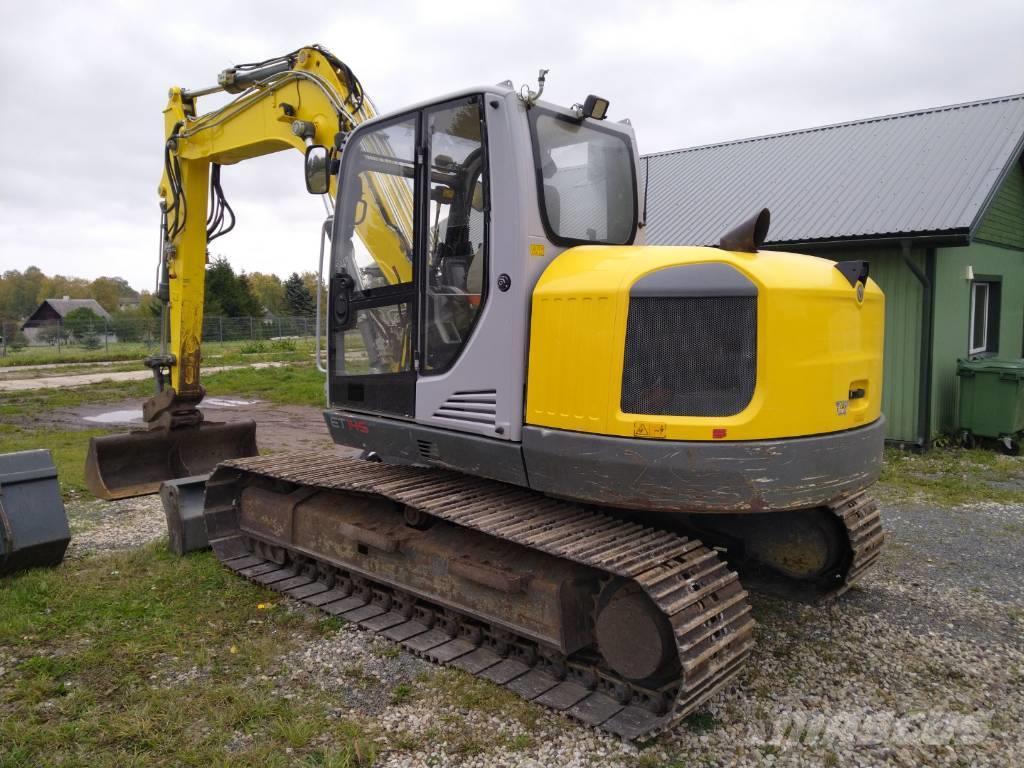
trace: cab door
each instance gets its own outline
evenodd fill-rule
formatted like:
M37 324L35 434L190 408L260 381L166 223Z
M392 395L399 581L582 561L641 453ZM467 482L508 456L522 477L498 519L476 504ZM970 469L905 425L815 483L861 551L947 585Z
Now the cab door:
M343 154L335 219L334 250L329 293L330 363L329 398L333 406L411 419L415 413L417 315L419 305L416 288L420 248L417 221L421 188L419 155L420 139L419 113L411 113L380 123L352 137Z

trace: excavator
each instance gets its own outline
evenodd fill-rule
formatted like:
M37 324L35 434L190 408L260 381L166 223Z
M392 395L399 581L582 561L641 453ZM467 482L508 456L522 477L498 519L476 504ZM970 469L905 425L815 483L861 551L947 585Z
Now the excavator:
M587 724L629 739L648 739L694 711L737 675L753 647L753 620L744 583L809 600L832 600L861 578L879 556L884 539L878 507L867 492L879 475L885 426L881 408L884 297L865 264L762 249L771 219L764 209L723 233L719 247L645 246L646 189L631 123L608 120L609 100L592 94L568 108L543 101L544 69L536 90L504 84L468 88L379 117L349 67L316 45L277 58L227 69L207 90L170 90L162 184L161 267L166 287L169 344L151 360L159 390L145 406L148 430L93 439L86 471L95 494L108 498L154 492L162 481L206 472L203 519L210 546L228 569L392 640L437 663L453 665ZM289 148L304 152L306 188L329 203L320 246L326 305L326 348L315 358L326 378L325 423L335 443L360 451L348 459L331 452L258 455L252 424L211 425L201 418L200 339L206 245L234 220L219 183L220 166ZM201 114L196 100L220 90L237 96L226 106Z

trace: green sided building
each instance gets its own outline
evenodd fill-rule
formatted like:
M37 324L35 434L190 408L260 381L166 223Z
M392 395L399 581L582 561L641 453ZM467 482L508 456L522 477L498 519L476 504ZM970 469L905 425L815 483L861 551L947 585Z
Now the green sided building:
M644 156L640 165L647 194L646 242L653 244L715 244L725 231L763 206L772 209L772 225L766 247L813 254L837 260L864 259L887 296L883 406L890 442L927 447L935 436L954 431L958 424L957 360L983 357L1024 358L1024 94Z

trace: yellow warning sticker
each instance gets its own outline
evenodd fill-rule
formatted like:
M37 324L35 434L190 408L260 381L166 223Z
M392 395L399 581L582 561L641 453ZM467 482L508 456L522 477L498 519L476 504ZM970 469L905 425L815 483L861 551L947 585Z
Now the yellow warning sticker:
M662 422L634 421L634 436L639 437L657 439L665 439L667 436L667 424Z
M530 243L530 255L536 257L543 257L545 254L545 248L543 243Z

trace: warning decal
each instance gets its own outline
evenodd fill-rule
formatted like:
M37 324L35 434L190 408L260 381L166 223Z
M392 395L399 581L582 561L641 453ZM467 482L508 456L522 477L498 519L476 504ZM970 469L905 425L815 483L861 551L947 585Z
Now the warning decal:
M665 439L667 435L667 424L663 422L655 422L635 421L633 433L635 437L658 439Z

